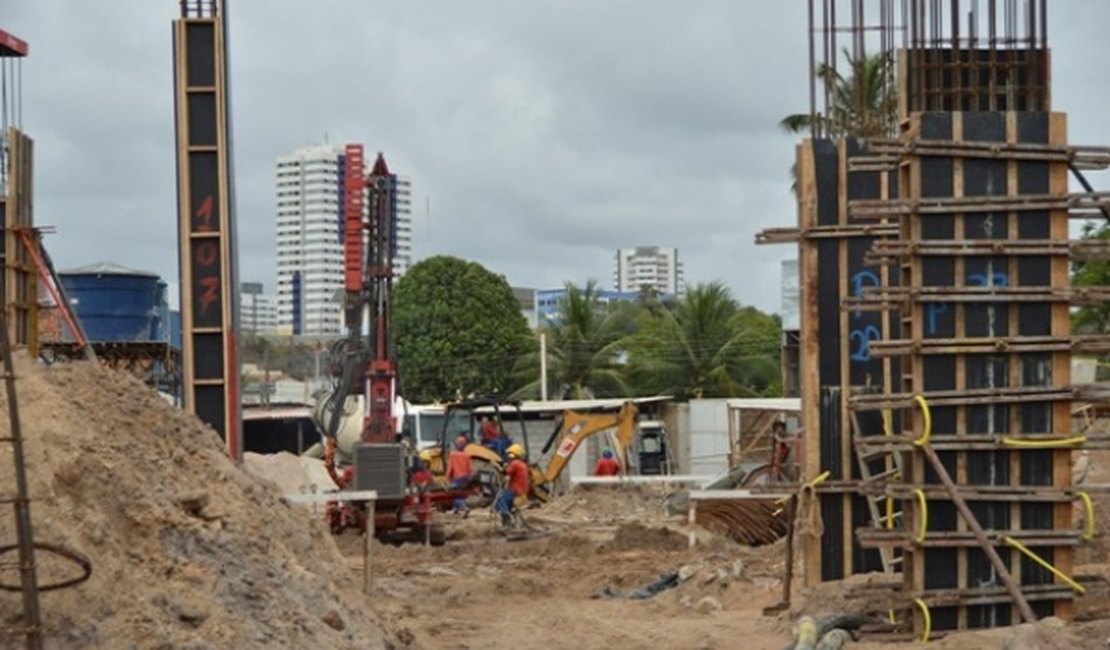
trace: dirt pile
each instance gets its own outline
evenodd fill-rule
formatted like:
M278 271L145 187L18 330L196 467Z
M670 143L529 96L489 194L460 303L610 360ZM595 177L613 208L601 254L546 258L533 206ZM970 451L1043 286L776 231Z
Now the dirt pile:
M578 486L566 494L543 506L536 514L551 518L574 519L584 521L609 523L667 517L663 505L665 494L660 487L628 485L616 486Z
M252 475L272 482L277 486L279 495L300 494L316 494L338 489L329 476L322 460L306 457L300 457L288 452L282 452L274 454L260 454L248 452L243 455L242 468Z
M174 408L132 377L83 363L46 368L20 359L15 366L36 540L63 544L86 555L93 563L92 578L75 588L41 594L41 606L50 648L384 648L396 645L356 587L359 567L342 557L322 524L279 499L272 486L236 468L225 455L218 437L195 418ZM20 610L18 594L0 594L0 614L8 620ZM11 456L6 445L0 458L0 475L10 482ZM5 544L14 539L9 518L0 519L0 536ZM8 435L7 403L3 402L0 435ZM43 557L44 573L61 572L59 564ZM0 579L12 585L18 576L7 570Z
M636 523L629 523L620 526L616 531L613 539L606 550L617 551L643 550L648 551L680 551L688 547L687 537L679 531L663 527L651 527Z

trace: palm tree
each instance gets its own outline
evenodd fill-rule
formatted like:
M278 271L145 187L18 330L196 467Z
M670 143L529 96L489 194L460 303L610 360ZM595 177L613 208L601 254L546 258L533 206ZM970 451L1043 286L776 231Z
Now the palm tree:
M780 121L780 126L790 133L798 133L817 126L824 135L833 139L845 137L869 138L894 135L897 122L897 91L890 83L889 69L892 64L891 53L885 52L854 58L845 51L851 75L846 77L830 65L822 64L816 72L818 77L824 85L830 99L827 115L791 114Z
M673 310L665 310L653 328L645 330L636 340L632 355L632 376L655 379L653 390L691 398L762 395L778 391L778 327L773 318L751 308L740 308L723 284L712 283L693 287Z
M633 330L633 316L629 307L635 306L622 304L604 305L599 300L600 290L592 279L584 288L580 289L572 283L566 283L566 297L562 303L560 317L552 324L543 329L546 339L549 388L558 389L548 394L558 394L566 398L577 399L611 395L628 395L628 386L624 378L627 341ZM538 375L539 351L532 351L517 362L517 376L534 377ZM515 395L538 395L539 381L535 380L522 387Z

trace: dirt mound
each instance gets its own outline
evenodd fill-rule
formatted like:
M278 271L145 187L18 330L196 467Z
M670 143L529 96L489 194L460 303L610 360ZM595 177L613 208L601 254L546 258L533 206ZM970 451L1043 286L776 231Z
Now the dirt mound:
M685 535L677 531L662 527L650 527L635 523L621 525L616 531L612 541L605 550L614 551L647 550L652 551L680 551L688 547L688 541Z
M665 517L664 502L665 494L660 487L652 486L621 485L615 486L585 486L579 485L566 494L543 506L540 511L545 516L568 517L589 521L612 521L635 518Z
M92 559L93 577L78 587L42 594L40 601L49 648L302 648L382 648L396 645L356 587L358 568L340 555L323 525L279 499L272 486L234 467L215 434L195 418L174 408L132 377L85 363L44 367L20 359L15 366L36 540L66 545ZM0 616L9 619L20 612L19 594L0 595ZM0 475L10 484L11 455L6 445L0 455ZM9 518L0 519L0 538L7 544L14 538ZM7 402L3 402L0 436L8 433ZM7 570L0 577L8 585L19 578ZM0 492L10 492L12 485L0 485ZM44 557L43 564L62 569Z
M335 490L337 486L327 473L322 460L306 457L300 457L288 452L282 452L274 454L260 454L248 452L243 455L242 468L251 474L270 481L277 485L279 495L300 494L314 494Z

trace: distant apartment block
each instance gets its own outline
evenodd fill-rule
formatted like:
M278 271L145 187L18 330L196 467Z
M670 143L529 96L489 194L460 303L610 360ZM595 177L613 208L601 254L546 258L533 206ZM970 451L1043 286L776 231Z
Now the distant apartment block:
M250 335L270 335L278 333L278 308L276 296L264 294L262 283L245 282L240 284L240 329L242 333Z
M645 287L650 287L659 294L682 295L685 290L682 265L679 259L677 248L666 248L651 246L642 246L633 248L619 249L616 254L616 266L614 276L615 289L619 292L638 292Z
M277 327L284 333L309 336L326 336L342 333L342 296L344 288L344 261L343 257L345 144L325 144L300 149L276 159L277 303ZM411 179L394 175L394 273L399 276L411 266L412 235L411 218Z
M561 323L563 305L567 297L567 291L564 287L559 289L535 290L535 320L534 327L541 327L557 325ZM640 297L640 291L617 291L602 289L597 291L597 300L599 305L606 306L615 302L634 302Z

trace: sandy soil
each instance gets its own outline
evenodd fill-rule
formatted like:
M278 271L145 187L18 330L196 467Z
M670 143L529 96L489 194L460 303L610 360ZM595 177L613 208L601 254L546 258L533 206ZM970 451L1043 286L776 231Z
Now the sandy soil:
M65 545L91 559L92 577L78 587L42 593L40 601L49 648L385 648L397 645L352 576L324 524L279 499L277 486L241 471L228 459L216 434L193 417L174 408L130 376L83 363L45 367L23 361L16 364L17 384L36 541ZM75 575L75 566L39 552L39 577L42 584ZM0 495L13 493L11 447L0 444ZM0 617L9 622L20 610L19 593L0 592ZM0 519L0 545L14 542L13 519L6 509ZM7 565L13 553L0 563L0 583L18 585L18 574ZM0 435L9 435L7 402L1 398ZM0 636L0 647L22 647L18 642Z
M509 540L498 532L488 510L475 510L469 518L442 516L450 541L443 547L371 545L372 596L362 595L363 538L349 532L334 539L311 509L287 505L279 496L303 484L308 471L292 458L253 459L256 471L277 481L254 476L228 461L215 434L192 417L173 409L132 378L82 364L47 368L21 363L17 369L37 540L70 546L92 559L93 577L79 587L42 594L42 607L50 648L423 648L428 650L542 647L546 649L639 648L779 650L790 645L795 621L801 615L883 611L884 603L848 596L877 577L865 575L803 591L797 566L792 610L765 615L763 610L781 600L785 542L751 548L704 529L687 530L684 517L665 514L665 494L651 489L607 488L575 491L543 507L525 512L533 531L526 540ZM851 648L1073 649L1110 647L1110 543L1110 498L1096 498L1100 540L1079 550L1076 574L1100 580L1076 603L1080 621L1066 624L1050 619L1034 625L955 634L929 644L858 641ZM1091 452L1084 461L1087 484L1110 482L1110 452ZM603 596L633 591L676 572L679 584L646 599ZM46 582L73 574L71 565L40 554L40 577ZM18 594L0 592L0 617L11 622L19 607ZM10 457L0 450L0 494L10 493ZM0 546L14 539L9 518L0 518ZM0 584L14 584L17 576L0 561Z
M617 648L732 648L740 638L750 650L780 649L791 640L787 621L762 616L761 609L779 601L782 546L751 549L702 531L698 548L691 549L675 518L664 516L661 497L629 491L600 490L589 493L573 493L545 508L525 513L534 530L532 539L510 542L496 532L488 512L474 512L469 518L445 517L444 522L452 539L441 548L376 546L372 548L376 602L383 604L383 613L413 647L436 649L545 647L554 649ZM606 586L616 593L637 589L681 568L683 582L646 600L597 597ZM341 547L351 555L353 565L361 567L362 546L355 536L341 537Z
M507 541L495 532L487 512L475 512L469 519L444 518L452 540L443 548L372 546L375 600L401 639L412 647L435 649L547 647L554 648L734 648L742 638L744 650L779 649L791 646L793 624L803 614L886 612L885 600L850 597L862 585L884 581L882 575L862 576L804 591L797 579L792 610L765 616L763 609L779 602L784 568L784 542L760 548L749 548L705 531L698 531L698 546L689 549L683 518L664 515L661 496L648 491L597 489L573 493L527 516L537 530L531 540ZM1076 603L1079 616L1088 620L1066 624L1053 618L1030 625L950 635L930 642L881 642L865 637L848 648L930 648L982 650L1055 650L1110 647L1110 589L1096 585ZM681 571L683 582L646 600L596 598L606 586L617 592L646 586L664 573ZM355 569L360 571L362 546L356 537L339 538ZM1076 570L1079 575L1110 576L1110 565L1087 565ZM1102 553L1106 543L1099 540L1094 551Z

